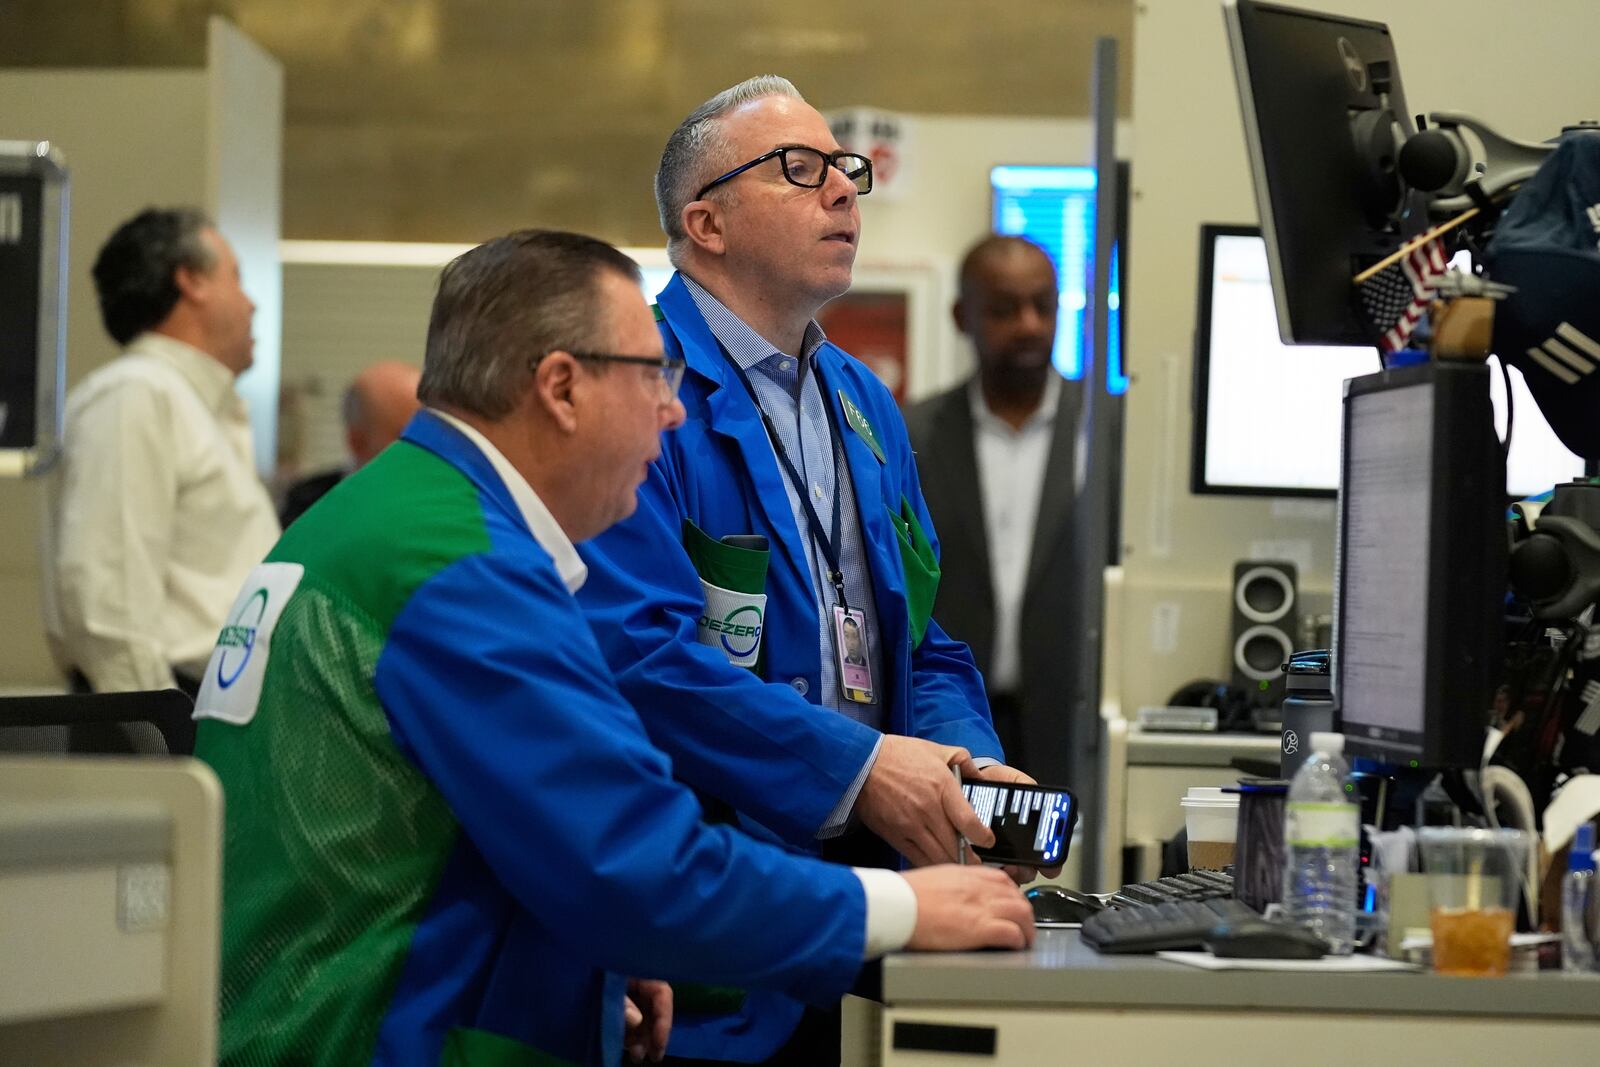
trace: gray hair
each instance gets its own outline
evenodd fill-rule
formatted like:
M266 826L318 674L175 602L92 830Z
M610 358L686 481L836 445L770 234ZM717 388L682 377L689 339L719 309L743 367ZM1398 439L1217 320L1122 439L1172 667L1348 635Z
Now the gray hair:
M175 272L181 267L206 275L214 268L216 257L202 239L203 231L214 226L202 211L188 207L162 209L148 208L118 227L99 251L92 272L105 329L121 345L164 322L180 298Z
M601 306L599 283L603 270L614 272L642 285L640 270L633 260L604 241L574 233L528 229L492 240L460 255L443 269L430 317L423 370L416 394L423 404L446 405L494 421L509 415L531 381L530 367L551 350L581 351L605 345L599 338L608 323Z
M368 403L361 391L353 381L343 393L341 403L341 413L343 425L347 428L363 427L369 419Z
M695 109L681 122L668 139L655 178L655 191L661 227L668 238L668 254L674 265L688 239L681 222L682 209L693 200L700 187L715 177L711 170L727 167L729 146L722 134L722 116L743 104L769 96L781 96L805 101L798 89L786 79L775 75L761 75L750 78L715 95Z

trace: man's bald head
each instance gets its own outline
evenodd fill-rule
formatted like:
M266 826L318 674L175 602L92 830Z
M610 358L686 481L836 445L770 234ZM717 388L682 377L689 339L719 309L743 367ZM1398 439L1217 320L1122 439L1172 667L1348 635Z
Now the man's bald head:
M396 440L420 405L417 396L417 388L421 373L420 368L395 360L370 365L358 374L345 393L343 407L347 444L357 467L364 465L391 443Z
M968 250L961 263L959 274L959 291L962 296L966 296L971 287L981 281L984 273L999 264L1030 264L1036 267L1042 264L1054 277L1054 269L1048 256L1042 247L1030 240L1019 236L992 234L979 241Z

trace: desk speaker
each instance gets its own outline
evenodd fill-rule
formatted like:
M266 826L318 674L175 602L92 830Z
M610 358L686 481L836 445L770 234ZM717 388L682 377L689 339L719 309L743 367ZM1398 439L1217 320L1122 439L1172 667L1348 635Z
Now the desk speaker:
M1294 564L1286 561L1243 560L1235 563L1232 587L1232 624L1231 665L1233 685L1249 694L1251 706L1274 705L1281 696L1283 667L1294 650L1296 629L1297 571Z

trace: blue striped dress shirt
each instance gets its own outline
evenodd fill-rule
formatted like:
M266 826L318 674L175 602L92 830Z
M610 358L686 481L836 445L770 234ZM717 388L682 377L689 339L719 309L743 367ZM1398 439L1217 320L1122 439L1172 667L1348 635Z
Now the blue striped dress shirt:
M686 286L712 333L749 380L754 391L800 476L820 521L831 525L834 494L840 496L840 560L849 607L865 614L866 651L875 689L873 703L861 704L841 698L833 626L834 589L826 577L827 561L811 531L811 523L797 489L786 473L783 479L791 510L805 546L817 604L822 704L882 731L884 709L877 689L883 683L882 654L872 582L851 478L838 444L834 440L812 358L826 337L815 320L808 324L799 357L781 352L691 278L684 276Z

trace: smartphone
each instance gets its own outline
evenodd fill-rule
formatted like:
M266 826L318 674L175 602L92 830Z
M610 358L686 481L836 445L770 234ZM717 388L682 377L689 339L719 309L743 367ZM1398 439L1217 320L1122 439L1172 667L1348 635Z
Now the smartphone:
M1079 814L1075 795L1065 787L971 779L961 779L961 791L980 818L995 834L995 844L988 848L971 847L974 855L982 862L1044 868L1059 866L1065 859Z

